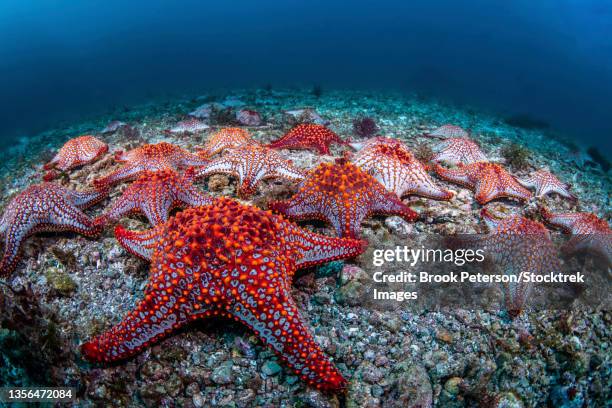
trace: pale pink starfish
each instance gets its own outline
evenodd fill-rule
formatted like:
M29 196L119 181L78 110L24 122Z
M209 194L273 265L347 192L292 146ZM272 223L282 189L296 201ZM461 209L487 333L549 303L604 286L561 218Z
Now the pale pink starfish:
M469 133L459 126L447 124L442 126L441 126L430 132L425 135L432 137L445 139L448 138L469 138Z
M395 139L379 137L369 140L359 152L350 160L363 170L368 172L388 190L395 193L399 197L412 194L439 200L448 200L452 198L453 193L436 185L427 172L425 166L415 158L406 145Z
M205 122L204 122L196 118L189 118L179 122L173 127L168 130L168 132L174 134L195 133L202 132L210 128Z
M561 182L558 178L548 171L541 169L533 173L528 177L524 179L517 179L523 186L536 189L536 196L543 196L552 193L556 193L562 196L574 200L578 199L569 190L570 186L568 184Z
M451 165L464 164L469 164L488 160L486 156L475 142L466 138L450 138L443 141L433 149L437 152L431 159L432 162L439 163L443 162Z

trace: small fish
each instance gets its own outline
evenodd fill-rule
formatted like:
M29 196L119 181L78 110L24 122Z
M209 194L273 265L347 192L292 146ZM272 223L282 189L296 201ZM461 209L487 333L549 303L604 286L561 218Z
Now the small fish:
M196 133L204 131L210 128L208 125L202 121L194 118L190 118L179 122L173 127L168 130L167 132L174 134L192 133Z
M236 112L236 119L241 125L248 126L259 126L263 123L260 115L257 111L246 109L242 109Z

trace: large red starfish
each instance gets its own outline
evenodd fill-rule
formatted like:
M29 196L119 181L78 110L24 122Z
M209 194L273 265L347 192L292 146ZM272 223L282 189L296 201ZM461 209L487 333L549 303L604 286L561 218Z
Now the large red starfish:
M307 231L277 215L225 198L215 199L212 205L186 209L151 231L139 232L127 231L120 226L116 227L116 235L122 244L132 252L151 261L150 281L142 301L120 323L101 335L82 345L81 352L90 361L111 362L134 355L192 320L212 316L225 316L246 324L307 383L323 390L338 391L345 387L346 381L315 342L299 313L291 294L291 282L296 269L359 255L365 248L365 241L327 237Z
M217 173L222 173L231 175L239 179L238 193L242 198L247 197L256 192L257 186L261 180L272 178L280 178L293 181L303 179L304 175L302 171L294 167L290 161L284 159L276 152L264 146L254 145L246 145L238 148L229 150L225 155L212 161L207 165L197 169L196 173L196 177L205 177Z
M474 141L466 138L450 138L441 142L435 149L437 151L431 159L432 162L437 163L441 163L443 162L452 165L465 164L469 164L481 161L487 161L487 158Z
M572 234L572 238L564 245L563 250L570 255L582 251L589 251L602 256L610 264L612 264L612 231L606 221L598 217L592 213L553 213L541 206L541 213L545 221L549 224Z
M208 161L177 146L166 142L162 142L155 144L146 144L119 155L116 160L125 164L121 168L102 178L97 179L93 181L95 188L103 188L125 180L133 180L145 171L151 171L171 169L172 170L178 170L186 168L190 166L201 166L209 162Z
M398 215L409 221L415 220L418 215L406 205L393 193L386 191L384 187L369 174L360 169L352 163L341 161L337 164L321 164L310 173L307 179L303 181L299 190L293 197L286 201L272 202L270 208L297 220L318 219L331 223L339 236L344 236L353 238L359 236L363 219L375 214Z
M246 145L256 143L251 137L248 131L240 128L223 128L211 135L205 146L198 151L198 155L204 158L209 158L227 149L240 147Z
M495 199L504 197L522 200L529 200L532 196L531 192L519 184L514 177L498 164L486 162L478 162L451 169L446 169L438 165L434 168L436 172L442 179L465 186L475 191L475 198L479 204L484 204Z
M536 274L541 274L560 271L560 264L556 249L545 226L540 223L518 215L503 217L484 208L480 213L491 232L487 236L474 238L478 243L479 248L486 248L486 253L491 255L495 263L504 274L518 276L524 271ZM532 290L533 284L522 281L518 283L502 283L506 308L512 317L516 317L522 310Z
M395 139L379 137L372 139L350 160L363 170L370 173L388 190L395 193L399 197L412 194L439 200L448 200L452 198L453 193L438 187L427 173L425 166L415 158L406 145Z
M63 171L66 171L96 161L108 151L108 145L91 135L85 135L71 139L63 145L51 161L44 166L45 170L49 170L55 167Z
M95 221L102 224L108 221L118 222L125 214L137 213L141 212L145 215L152 225L157 225L167 220L171 209L183 206L196 206L207 205L211 203L211 198L199 192L192 182L194 178L194 171L191 167L182 175L172 170L167 169L154 172L145 172L123 192L122 196L114 202L111 208L104 214Z
M102 230L86 215L80 210L98 202L107 195L107 191L74 191L50 182L30 186L12 199L7 206L0 220L0 233L4 239L4 254L0 266L0 276L5 276L14 270L19 260L19 253L22 242L29 236L38 232L65 231L72 231L88 236L95 236Z
M331 143L346 144L337 134L322 125L310 123L298 124L282 137L267 146L277 149L304 149L315 150L322 154L329 155L330 151L329 146Z
M563 183L555 176L546 170L540 169L533 173L528 177L524 179L518 179L519 183L526 187L536 189L536 196L540 197L552 193L556 193L566 198L573 200L578 199L569 191L570 185Z

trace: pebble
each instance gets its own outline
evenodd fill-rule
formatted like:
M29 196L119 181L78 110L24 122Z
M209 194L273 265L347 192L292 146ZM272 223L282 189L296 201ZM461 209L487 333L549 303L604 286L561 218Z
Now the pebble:
M263 364L261 369L263 374L267 375L268 376L275 376L280 373L282 369L280 365L274 361L267 361L267 362Z

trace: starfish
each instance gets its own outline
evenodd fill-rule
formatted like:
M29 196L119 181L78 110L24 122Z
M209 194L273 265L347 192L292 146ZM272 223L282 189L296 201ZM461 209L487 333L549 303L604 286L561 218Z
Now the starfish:
M262 124L262 120L261 116L257 111L246 109L242 109L236 112L236 121L240 124L246 126L259 126Z
M570 186L567 184L563 183L555 176L546 170L540 169L533 173L527 179L518 179L519 183L528 188L532 187L536 189L536 196L540 197L552 193L556 193L566 198L573 200L577 200L577 197L572 194L569 190Z
M353 157L352 162L363 170L370 173L388 190L395 193L400 198L409 194L414 194L438 200L449 200L454 196L451 192L438 187L427 173L425 166L417 160L404 143L392 138L377 137L371 140Z
M465 164L469 164L482 161L487 161L487 158L474 141L464 138L450 138L441 142L435 149L437 152L430 160L435 163L440 163L444 162L451 165Z
M560 265L556 249L545 226L540 223L518 215L503 217L484 208L480 213L490 231L489 235L466 238L475 242L479 248L486 248L486 252L492 256L496 266L500 268L505 275L512 275L519 276L521 272L526 271L536 274L541 274L560 271ZM532 291L533 283L529 282L511 283L502 283L506 307L510 316L515 317L521 312Z
M211 135L205 146L198 151L198 155L204 158L209 158L227 149L235 148L256 143L251 137L248 131L240 128L223 128Z
M374 214L399 215L409 221L415 220L418 215L406 205L393 193L386 191L384 187L370 175L351 163L340 160L337 164L322 164L310 172L307 179L303 181L299 190L293 197L286 201L272 202L269 208L295 219L301 220L310 219L319 219L331 223L339 236L344 236L354 238L359 236L362 220Z
M83 135L70 140L63 145L53 159L43 167L46 170L50 170L55 167L63 171L70 170L95 161L102 157L108 150L108 145L91 135Z
M205 177L217 173L222 173L231 175L239 179L239 184L238 193L242 198L247 197L255 193L258 184L261 180L271 178L280 178L290 180L300 180L304 178L302 171L294 167L291 162L284 159L276 152L264 146L256 145L246 145L230 150L223 156L198 169L196 173L196 177Z
M296 126L278 140L272 142L267 146L277 149L302 149L315 150L322 154L329 155L330 151L329 146L331 143L346 144L337 134L322 125L310 123L304 123Z
M445 139L448 138L466 138L470 136L465 130L458 126L454 125L447 124L439 127L432 131L426 134L427 136L432 137Z
M150 281L143 298L132 312L128 313L122 322L81 346L81 352L87 360L99 362L112 362L132 356L193 320L213 316L229 317L248 326L308 384L325 391L341 391L346 385L346 381L316 343L305 322L301 317L291 293L291 283L296 270L334 260L350 258L361 254L367 245L366 241L328 237L305 230L277 215L221 197L208 206L186 209L150 231L138 232L128 231L117 225L116 235L122 245L131 252L151 262Z
M582 251L592 252L601 256L610 264L612 264L612 231L606 221L598 217L592 213L553 213L541 206L541 213L545 221L551 225L560 228L567 233L571 233L572 237L563 247L564 252L571 254Z
M167 132L173 134L182 134L187 133L192 134L202 132L210 128L208 125L202 121L196 118L188 118L188 119L178 122L174 127L170 128Z
M109 191L74 191L56 184L48 183L41 183L29 187L14 197L7 206L0 220L0 233L4 239L4 254L0 264L0 276L6 276L13 271L19 260L20 246L27 237L39 232L53 232L70 231L93 237L102 231L98 225L80 210L99 202L106 196Z
M121 168L102 178L97 179L93 181L95 188L103 188L125 180L133 180L146 171L167 170L165 169L178 170L191 166L201 166L209 162L175 145L164 142L156 144L146 144L126 152L119 154L116 158L117 161L125 163Z
M498 164L486 162L478 162L466 165L461 165L454 169L446 169L436 164L434 169L439 176L443 179L457 184L462 185L475 191L475 195L476 201L480 204L485 204L495 199L504 197L517 199L526 201L532 197L531 192L519 184L514 177Z
M192 183L194 176L194 171L191 167L182 175L169 169L152 172L146 171L124 191L121 197L113 203L112 207L103 215L96 220L97 223L105 223L109 221L117 222L126 214L142 212L153 226L158 225L166 221L172 208L184 206L199 206L211 204L211 198L200 193Z

